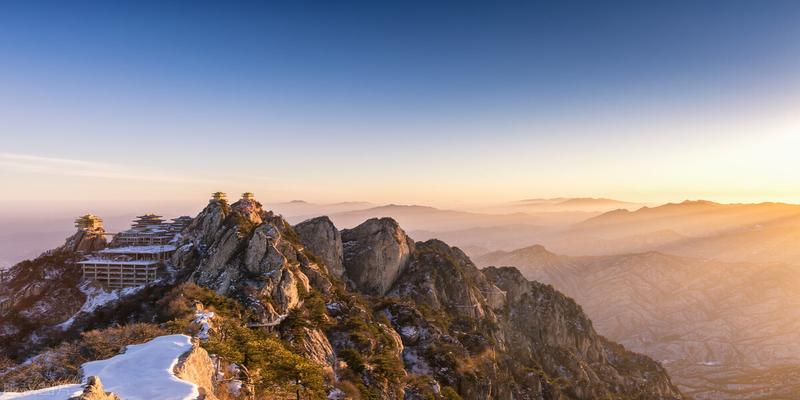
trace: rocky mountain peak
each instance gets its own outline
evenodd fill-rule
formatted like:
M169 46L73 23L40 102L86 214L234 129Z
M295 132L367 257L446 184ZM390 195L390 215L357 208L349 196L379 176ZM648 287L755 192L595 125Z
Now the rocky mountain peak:
M270 324L278 322L290 311L302 303L301 294L310 291L313 284L326 291L331 285L325 276L323 268L312 262L304 252L296 234L292 228L283 218L265 210L248 192L241 199L229 207L224 201L211 201L185 231L172 261L178 269L191 271L191 278L195 283L212 289L221 294L236 298L253 310L260 323Z
M343 247L341 235L331 220L326 216L321 216L304 221L294 226L302 244L315 255L318 256L328 269L331 274L337 277L342 277L344 273L343 258Z
M242 218L252 224L259 224L263 222L262 215L264 212L262 204L255 199L252 193L247 192L243 194L242 198L231 205L232 210Z
M393 218L372 218L352 229L341 230L341 238L343 243L344 257L343 262L347 277L352 281L357 289L363 293L374 295L385 295L402 271L407 265L415 248L413 240L407 236L405 232Z

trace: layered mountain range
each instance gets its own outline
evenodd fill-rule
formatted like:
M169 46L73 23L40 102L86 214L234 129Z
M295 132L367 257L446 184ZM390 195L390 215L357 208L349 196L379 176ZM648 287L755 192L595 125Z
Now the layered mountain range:
M683 399L661 364L599 336L579 305L550 286L529 280L515 268L478 269L462 251L436 239L415 243L392 218L374 218L341 232L327 217L312 219L293 226L248 197L230 205L223 200L213 200L181 234L175 244L178 248L158 281L146 287L106 291L89 282L81 282L77 262L81 254L107 245L95 235L74 236L62 247L12 267L7 280L0 285L0 345L5 357L20 361L64 347L67 341L78 347L86 338L81 331L140 323L157 324L163 329L182 329L177 306L201 290L210 291L203 301L215 304L219 320L204 333L209 352L230 361L251 384L256 395L265 398L289 398L285 388L294 388L306 398L595 399ZM284 379L286 371L309 362L311 366L292 379ZM0 379L25 369L27 364L18 364L0 372ZM293 354L301 358L284 365L274 360Z
M555 288L576 299L593 321L599 332L635 351L649 355L665 365L683 392L697 399L759 399L794 398L800 391L800 275L800 269L786 263L733 263L669 255L657 252L602 256L573 257L554 254L541 246L531 246L517 250L493 252L478 258L475 263L482 266L497 265L516 266L527 279L552 284Z
M274 211L293 224L321 215L328 215L338 228L353 228L367 219L387 217L395 219L417 240L440 239L463 250L473 257L497 250L513 250L539 243L560 254L579 255L607 255L651 251L736 262L740 261L759 262L773 261L800 262L800 254L794 244L800 237L800 206L777 203L743 204L722 204L705 201L687 201L652 207L616 200L588 198L556 198L551 199L532 199L465 210L443 209L418 205L378 205L362 202L320 204L298 201L275 204ZM55 246L69 231L64 229L71 219L35 216L23 218L0 214L0 268L7 267L17 260L33 257L44 249ZM119 215L106 218L107 225L114 231L122 228L134 215Z

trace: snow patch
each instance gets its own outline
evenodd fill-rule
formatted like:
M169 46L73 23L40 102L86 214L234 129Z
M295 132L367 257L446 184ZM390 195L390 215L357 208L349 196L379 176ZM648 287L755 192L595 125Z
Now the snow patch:
M182 380L175 376L173 370L181 356L192 349L191 337L184 335L169 335L158 337L145 343L127 346L125 352L108 359L84 363L82 367L84 382L91 376L98 376L105 390L115 393L123 400L150 400L154 399L175 400L186 400L199 398L199 390L195 384ZM66 400L82 392L82 385L64 385L33 391L14 393L10 392L0 394L0 400Z
M410 373L421 375L428 375L432 374L432 369L424 359L420 356L415 348L407 348L409 347L403 349L402 356L405 365L407 369Z
M195 313L195 317L193 323L199 325L199 330L196 336L202 340L208 340L211 327L211 319L215 318L215 313L210 311L199 310Z
M87 298L80 310L67 320L56 326L62 330L65 330L71 327L76 317L82 313L90 313L99 308L114 301L116 301L123 297L136 293L142 286L124 288L111 290L110 292L102 288L85 283L78 288L85 294Z
M411 338L416 337L419 333L416 327L412 326L402 326L400 330L400 334L404 337L407 338Z
M238 397L240 395L243 384L241 380L235 379L228 382L227 389L228 387L228 392L234 396Z
M192 349L191 337L184 335L170 335L158 337L143 344L127 346L124 353L105 360L89 362L82 365L82 369L85 377L94 375L99 376L105 390L118 394L123 400L175 399L196 399L199 395L198 387L194 384L180 379L175 376L173 370L178 361L179 357Z

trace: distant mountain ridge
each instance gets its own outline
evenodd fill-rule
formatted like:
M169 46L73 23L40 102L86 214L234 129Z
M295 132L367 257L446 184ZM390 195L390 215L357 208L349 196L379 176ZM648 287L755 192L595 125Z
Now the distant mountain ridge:
M669 203L656 207L644 207L635 211L621 210L611 211L588 219L577 224L575 228L581 230L603 229L607 231L611 229L619 230L624 229L630 233L638 230L632 225L640 225L639 230L671 229L683 234L695 236L722 231L751 224L779 222L783 219L800 218L800 205L781 203L725 204L702 200L687 200L680 203Z
M505 209L510 210L518 210L531 212L554 211L573 211L596 212L605 212L618 209L623 209L634 210L643 207L645 204L624 201L606 198L580 197L559 197L555 198L536 198L519 200L509 203Z
M446 231L450 230L469 229L479 227L527 224L536 225L553 225L564 226L584 220L588 217L598 214L579 211L540 212L534 213L517 212L493 214L443 209L428 206L391 204L366 209L330 214L329 216L338 226L347 227L354 226L365 219L376 217L390 217L398 221L410 230Z
M656 207L645 207L635 211L617 210L593 217L576 224L563 235L563 240L545 241L549 248L561 253L577 255L596 255L655 250L673 254L705 258L712 258L730 262L742 261L753 262L779 262L800 263L800 247L794 245L800 238L800 205L779 203L735 204L723 204L702 200L671 203Z

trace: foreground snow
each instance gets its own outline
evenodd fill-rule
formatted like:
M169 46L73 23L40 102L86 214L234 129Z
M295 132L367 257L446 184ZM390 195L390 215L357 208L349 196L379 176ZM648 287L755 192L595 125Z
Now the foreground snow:
M174 375L173 370L180 356L192 349L191 338L185 335L169 335L159 337L142 344L127 346L124 353L105 360L94 361L83 364L82 368L84 377L99 376L105 391L113 392L124 400L150 400L155 399L174 400L195 399L199 397L199 390L195 384L179 379ZM81 384L59 386L35 391L0 394L0 400L18 399L23 400L65 400L82 391Z

